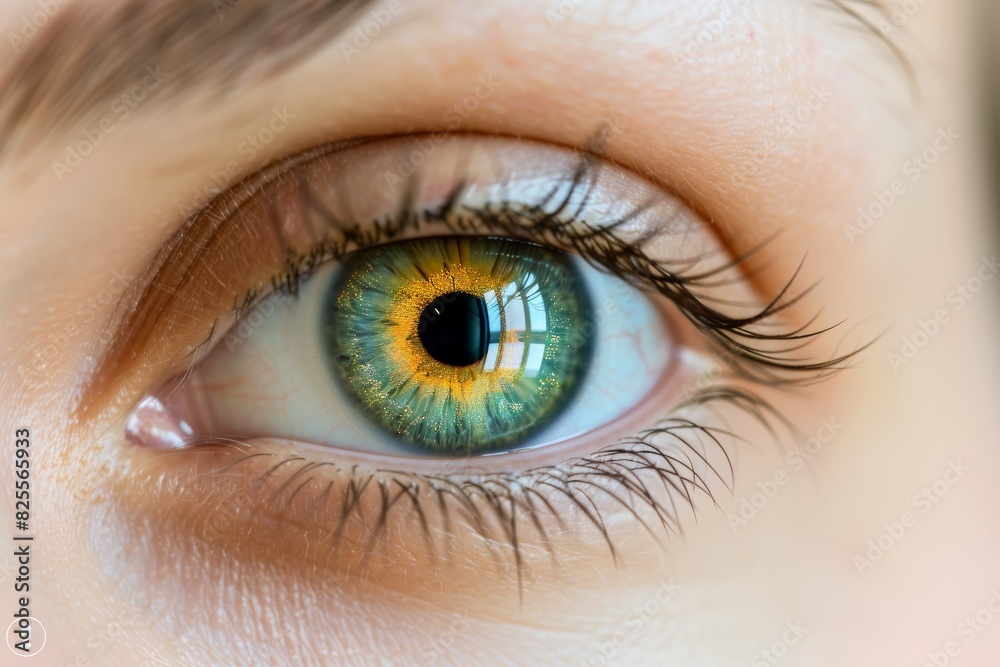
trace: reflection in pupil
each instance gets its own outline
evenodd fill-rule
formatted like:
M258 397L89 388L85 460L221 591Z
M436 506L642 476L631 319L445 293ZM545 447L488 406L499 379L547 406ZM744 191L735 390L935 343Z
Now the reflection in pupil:
M466 366L479 362L486 356L490 335L489 321L486 301L482 298L463 292L452 292L439 297L426 306L419 317L418 335L429 355L442 363L454 366Z

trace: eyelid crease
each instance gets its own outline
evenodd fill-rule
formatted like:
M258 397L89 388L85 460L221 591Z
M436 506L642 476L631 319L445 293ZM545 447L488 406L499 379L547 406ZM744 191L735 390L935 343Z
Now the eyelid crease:
M814 381L840 369L860 350L815 362L801 351L828 329L812 329L812 320L799 328L780 327L779 315L809 292L790 293L795 274L777 296L762 306L745 303L726 303L712 292L730 283L747 282L740 266L761 247L708 268L699 268L705 257L654 257L648 253L683 205L679 201L656 209L657 201L631 205L601 226L579 219L585 207L592 204L602 170L610 166L592 153L576 152L570 170L536 202L488 201L471 210L459 204L469 186L458 173L436 209L416 209L421 170L406 179L395 213L361 224L347 196L345 216L329 210L310 188L310 178L322 178L325 160L346 148L334 143L274 163L223 193L176 232L125 294L112 317L107 350L88 382L76 415L86 418L112 393L107 391L139 366L148 375L157 370L152 358L158 354L167 364L192 359L218 336L223 319L236 318L270 290L280 289L295 294L299 281L315 267L354 250L392 241L432 223L456 234L498 234L574 252L596 267L611 272L633 286L666 296L712 341L735 372L760 383L778 384ZM629 226L640 217L654 218L655 226L637 232ZM350 142L349 147L365 149L367 142ZM619 202L601 203L621 208Z

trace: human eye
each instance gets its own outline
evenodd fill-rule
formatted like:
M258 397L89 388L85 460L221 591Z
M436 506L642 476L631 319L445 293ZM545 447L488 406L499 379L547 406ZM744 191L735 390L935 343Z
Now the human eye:
M804 353L821 331L781 327L781 311L798 298L791 286L763 300L703 219L677 196L593 153L511 138L459 134L440 137L414 136L321 147L276 162L219 196L170 239L137 289L113 349L98 372L98 384L123 377L123 351L159 364L123 427L132 444L151 452L210 455L213 467L257 490L268 521L303 526L309 541L331 540L338 572L371 567L372 554L382 554L383 567L402 557L392 535L424 547L405 551L432 572L451 550L469 554L469 541L485 539L521 582L526 560L591 546L595 536L613 558L619 538L607 526L633 518L615 531L659 541L680 528L682 519L732 481L730 419L744 420L740 437L771 428L769 408L753 389L815 378L842 365L845 355L810 361ZM209 463L200 457L199 480Z
M662 383L674 350L661 310L647 295L599 265L593 230L616 228L616 239L671 219L678 254L694 220L683 208L640 179L585 164L575 152L538 144L480 137L454 137L437 145L410 185L380 189L386 165L422 147L427 139L382 141L293 160L253 196L242 216L249 226L282 223L281 251L294 258L267 293L258 294L202 362L182 378L184 387L164 391L177 410L153 396L142 402L131 425L139 435L147 419L179 426L156 434L162 446L202 436L281 436L354 449L448 455L496 453L582 437L639 406ZM295 202L287 212L274 209L273 201ZM524 157L534 160L534 168L522 169ZM352 202L362 192L364 210ZM412 197L404 209L395 199Z

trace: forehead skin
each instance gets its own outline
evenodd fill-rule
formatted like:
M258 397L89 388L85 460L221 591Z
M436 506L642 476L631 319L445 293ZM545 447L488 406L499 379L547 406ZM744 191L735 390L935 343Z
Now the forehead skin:
M39 490L38 615L54 622L49 658L69 665L81 653L95 664L135 664L148 655L165 656L171 664L194 664L172 640L186 619L212 614L235 622L199 625L187 635L209 661L245 660L276 626L255 626L244 602L275 610L290 634L273 640L281 655L334 653L346 664L362 664L360 656L420 654L419 625L446 632L453 620L450 611L372 595L367 606L357 590L331 591L292 572L261 568L230 586L211 576L224 558L205 553L205 579L178 582L169 551L150 553L137 581L114 581L115 567L157 530L122 517L130 499L90 485L95 476L113 476L126 459L102 445L93 426L64 421L79 389L79 376L100 351L100 329L122 288L115 276L135 276L182 220L181 211L233 160L243 176L288 153L336 139L437 130L449 112L486 82L489 92L460 129L583 146L602 125L614 129L605 155L678 193L704 215L736 253L782 231L767 252L772 268L760 277L762 291L779 287L807 254L803 284L822 279L813 300L834 318L894 327L862 365L790 407L810 435L825 418L844 425L817 464L818 485L795 485L768 504L766 516L734 536L724 517L776 470L776 461L752 450L742 454L735 498L720 513L707 513L671 554L668 571L633 572L570 601L549 590L550 607L527 611L531 622L503 619L482 608L445 661L479 650L512 663L563 664L576 646L619 626L628 601L644 599L666 575L688 583L681 606L660 616L621 654L626 664L726 664L745 661L783 636L785 622L803 621L811 629L796 658L803 664L886 665L942 650L962 619L988 602L1000 546L982 508L997 506L1000 493L984 471L997 470L996 375L991 297L977 298L898 374L885 357L947 302L949 290L975 273L984 252L982 199L975 176L977 129L966 103L965 2L928 3L905 21L906 43L922 44L913 64L922 73L930 62L955 76L929 79L920 104L878 41L838 15L797 0L752 3L729 21L721 1L580 2L552 17L542 3L410 0L384 32L349 62L340 43L332 43L285 73L219 97L195 91L175 99L150 99L61 183L51 168L87 123L0 163L0 313L2 426L5 434L26 423L36 430ZM845 228L901 175L902 165L950 125L961 139L853 243ZM877 568L858 576L853 559L911 507L919 520ZM100 656L88 643L154 590L162 598L159 615L129 617L128 638L108 641ZM973 469L924 516L911 500L959 459ZM276 108L294 118L275 140L244 160L240 143L268 123ZM960 648L967 665L997 654L1000 638L994 625ZM16 25L39 5L21 0L0 5L0 25ZM16 370L44 348L45 372L26 381ZM318 598L328 603L293 621L296 610ZM109 518L107 531L81 530ZM713 20L722 28L698 40ZM14 460L5 436L4 461Z

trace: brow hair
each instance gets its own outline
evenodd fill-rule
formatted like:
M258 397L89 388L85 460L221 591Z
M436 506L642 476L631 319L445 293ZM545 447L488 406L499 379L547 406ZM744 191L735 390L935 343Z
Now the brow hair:
M0 76L0 157L17 141L31 142L67 129L74 123L89 118L132 85L139 83L151 68L160 68L167 79L148 96L168 100L198 84L213 82L215 94L222 95L253 77L267 77L290 67L335 36L369 4L368 0L118 0L110 10L105 3L75 2L57 10L43 30L25 45L24 50Z

